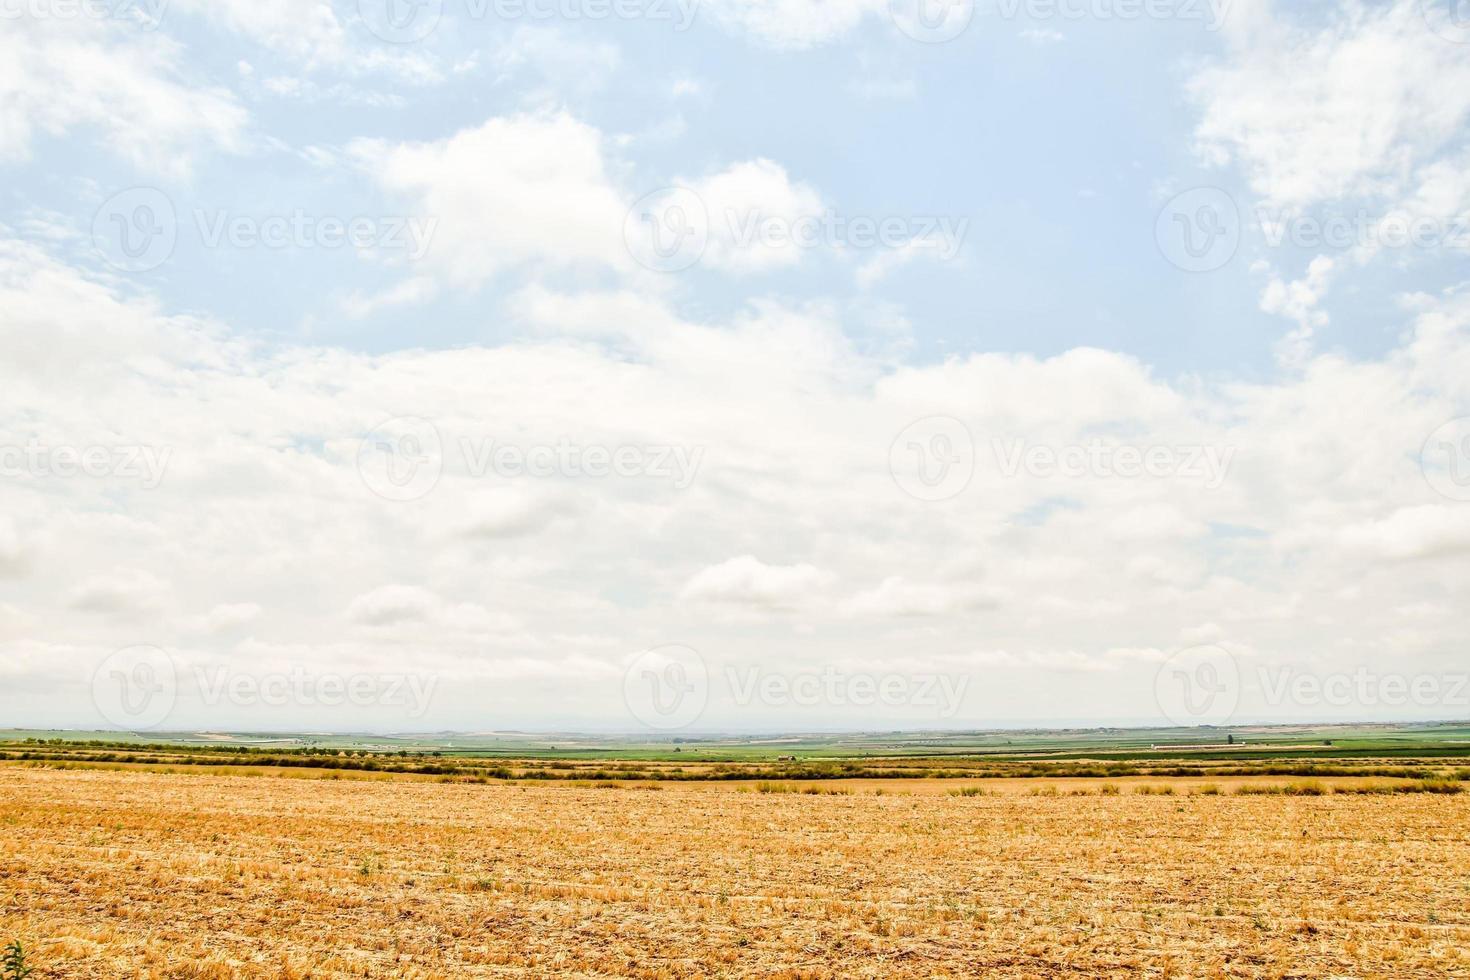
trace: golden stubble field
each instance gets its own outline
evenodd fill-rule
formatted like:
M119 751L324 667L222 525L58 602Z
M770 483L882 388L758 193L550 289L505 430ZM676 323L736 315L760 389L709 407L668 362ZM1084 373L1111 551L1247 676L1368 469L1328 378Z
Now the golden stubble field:
M1470 975L1470 800L1465 796L952 796L864 787L853 795L762 794L726 784L671 784L658 791L575 787L0 768L0 942L24 941L37 980L47 977L160 977L763 976L774 977L1083 976L1457 977Z

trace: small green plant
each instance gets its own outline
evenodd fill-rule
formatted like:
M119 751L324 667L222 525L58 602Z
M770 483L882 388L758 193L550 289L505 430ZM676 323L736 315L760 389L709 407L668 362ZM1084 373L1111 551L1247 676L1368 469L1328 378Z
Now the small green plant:
M3 959L0 959L0 976L5 980L24 980L33 973L34 969L26 965L24 948L19 941L15 940L5 947Z

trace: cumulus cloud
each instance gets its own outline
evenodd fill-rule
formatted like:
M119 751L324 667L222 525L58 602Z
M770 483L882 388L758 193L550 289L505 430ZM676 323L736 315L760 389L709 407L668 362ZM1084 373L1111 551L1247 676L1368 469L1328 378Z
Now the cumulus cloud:
M1446 557L1470 553L1470 509L1446 505L1422 504L1417 506L1400 508L1381 518L1349 525L1340 531L1340 540L1344 549L1378 560L1404 561Z
M442 605L442 599L423 588L401 585L387 585L354 598L347 608L346 615L350 621L371 626L385 626L408 622L424 622Z
M1260 306L1263 311L1288 317L1297 323L1297 328L1284 339L1280 347L1280 356L1286 362L1293 365L1301 363L1309 350L1314 333L1329 322L1328 314L1318 306L1326 291L1335 268L1334 260L1326 256L1318 256L1310 263L1303 279L1286 282L1273 277L1261 296Z
M709 266L739 273L750 273L799 264L808 246L797 240L793 232L801 221L819 218L825 206L815 189L791 178L783 167L767 158L738 163L703 178L679 181L698 194L709 216L709 243L701 261Z
M1396 196L1413 187L1417 172L1448 147L1464 144L1464 122L1470 114L1470 55L1463 44L1444 43L1429 32L1416 2L1401 0L1386 6L1347 0L1324 26L1303 26L1272 10L1227 19L1226 35L1232 46L1230 57L1199 72L1190 85L1204 112L1195 134L1203 151L1219 162L1236 159L1246 166L1255 191L1272 203L1299 206L1355 196Z
M888 4L882 0L716 0L702 5L722 26L746 34L758 42L780 49L804 49L833 42L852 33L867 17L887 17Z
M278 57L309 71L328 69L357 74L380 72L392 74L399 81L422 84L440 81L444 75L430 56L416 49L393 50L356 39L328 0L169 0L169 15L189 14L206 19L215 26L243 38Z
M70 590L67 597L67 608L81 612L124 618L142 617L158 613L167 602L170 592L169 584L150 572L133 569L89 577Z
M830 575L809 564L779 565L766 564L752 555L745 555L699 570L680 591L680 599L764 610L798 610L814 597L831 579Z
M6 517L0 519L0 578L18 578L27 574L30 570L33 560L32 550L22 539L13 519Z
M1318 254L1298 279L1273 276L1260 301L1263 310L1290 318L1296 325L1282 343L1280 354L1286 364L1300 364L1329 316L1323 305L1331 281L1344 262L1366 263L1381 255L1388 242L1413 242L1413 252L1427 257L1466 244L1456 230L1470 210L1470 181L1466 181L1467 122L1470 118L1470 47L1438 37L1428 28L1424 4L1401 0L1385 5L1346 0L1327 10L1326 22L1285 5L1253 4L1234 10L1225 23L1229 54L1197 71L1188 87L1201 112L1195 132L1196 145L1208 163L1239 165L1257 199L1249 208L1270 241L1294 221L1321 226L1344 215L1361 215L1340 260ZM1395 251L1402 260L1412 253L1401 247Z
M422 142L356 140L348 147L349 156L386 191L437 223L427 263L456 287L477 287L500 272L533 260L555 268L587 263L618 266L628 264L621 238L625 206L606 173L602 133L562 112L500 116L441 140Z
M1457 294L1415 297L1406 307L1404 344L1376 361L1314 356L1280 380L1216 384L1164 376L1136 358L1084 347L1046 358L988 353L900 367L867 358L844 342L837 313L755 303L727 319L679 316L655 296L619 290L570 293L527 287L518 313L527 329L507 343L362 355L333 347L247 343L223 324L176 316L32 247L0 241L0 335L10 356L0 371L4 442L171 446L173 462L160 485L38 477L0 483L0 503L22 541L44 541L6 600L37 618L83 667L110 650L143 640L168 647L185 663L407 664L440 677L446 723L469 728L491 708L512 718L529 703L562 705L578 717L620 718L617 664L631 651L673 642L693 644L717 665L780 655L794 665L905 658L910 670L978 671L976 627L1018 677L1088 677L1104 687L1048 688L1055 712L1091 718L1098 698L1148 711L1150 660L1113 651L1165 651L1208 638L1282 656L1305 646L1371 658L1367 637L1394 634L1406 659L1451 656L1460 642L1450 620L1428 617L1403 635L1403 609L1451 598L1470 585L1463 515L1423 477L1417 454L1436 427L1470 411L1470 301ZM1016 438L1029 445L1166 447L1181 468L1209 448L1237 450L1217 484L1196 474L1042 473L1002 465ZM973 444L971 480L950 500L918 498L892 449L900 434L936 415L958 421ZM432 420L438 441L414 445L414 462L441 471L425 497L404 501L382 497L357 463L365 435L394 415ZM630 448L644 464L627 475L507 474L467 466L464 445ZM705 455L687 486L656 470L680 449ZM61 371L87 373L86 391L55 383ZM209 412L177 412L180 397Z
M0 36L0 163L28 160L38 137L59 137L74 130L82 131L140 170L186 177L199 153L209 150L235 154L246 148L248 113L229 91L186 76L179 44L160 35L136 31L123 23L88 17L7 18Z
M851 615L889 617L957 615L994 607L1004 599L998 591L971 584L945 584L910 582L899 576L889 576L876 588L859 593L844 603L844 610Z

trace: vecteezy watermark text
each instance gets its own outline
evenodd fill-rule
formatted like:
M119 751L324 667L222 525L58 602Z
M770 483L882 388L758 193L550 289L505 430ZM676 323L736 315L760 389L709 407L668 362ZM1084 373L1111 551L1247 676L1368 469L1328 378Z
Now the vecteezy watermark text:
M1224 25L1229 0L999 0L985 14L1007 21L1044 22L1056 21L1075 22L1086 20L1106 22L1127 22L1149 20L1200 21L1208 31L1217 31ZM965 32L975 17L977 0L889 0L890 16L900 31L915 40L927 43L941 43L953 40Z
M772 671L758 665L739 668L727 665L723 673L724 690L718 695L728 706L743 709L757 706L776 709L863 708L912 709L938 719L952 718L961 708L971 677L961 674L853 671L833 665L788 671ZM672 645L648 649L634 656L625 667L622 682L623 700L631 715L646 727L662 730L686 729L701 717L713 698L711 671L698 651L686 646Z
M832 249L917 249L930 252L941 261L951 261L961 250L971 222L967 217L947 215L880 215L846 214L829 209L803 214L774 214L757 207L709 206L701 195L689 187L668 187L646 194L633 204L624 221L624 240L630 254L637 262L654 271L675 272L686 270L701 262L737 265L761 251Z
M1299 707L1326 706L1339 708L1358 707L1407 707L1462 709L1470 706L1470 674L1462 672L1410 674L1378 671L1362 666L1347 672L1312 673L1289 667L1259 667L1257 677L1266 704L1273 706L1290 705Z
M579 444L563 439L551 444L525 446L498 442L494 438L466 439L459 442L467 473L476 478L492 475L508 479L524 477L548 478L553 476L603 478L655 478L669 480L676 490L687 489L692 483L703 459L704 447L637 445L604 446Z
M418 261L428 253L439 219L423 216L319 213L297 208L278 213L242 213L226 209L193 209L192 228L199 245L206 249L331 250L341 249L372 250L400 256L407 261ZM99 207L92 221L93 246L108 265L127 272L146 272L160 267L174 255L182 229L172 198L154 187L133 187L113 195Z
M1034 443L1023 437L992 437L988 443L996 472L1009 480L1023 475L1035 479L1167 479L1193 482L1210 491L1224 484L1236 454L1235 446L1200 443L1117 443L1098 438L1066 444ZM889 447L889 470L899 488L917 499L934 502L955 498L968 487L983 456L968 425L950 416L930 416L909 424L898 435Z
M349 705L357 707L380 706L406 708L408 717L420 718L427 709L438 682L438 676L391 672L361 672L343 673L310 671L299 664L286 671L260 674L241 673L224 666L208 669L197 666L193 668L193 676L202 701L207 706L263 706L279 707L288 705L334 707Z
M676 31L686 31L692 26L700 0L464 0L456 12L456 20L483 21L491 18L504 22L531 21L602 22L612 20L639 20L671 23ZM395 45L421 42L437 30L444 16L444 0L357 0L362 23L379 39Z
M161 25L169 0L0 0L0 20L17 20L23 18L38 20L119 20L130 22L146 30L154 29Z
M438 675L394 672L354 671L323 671L297 663L282 671L241 671L227 665L208 667L195 665L186 674L171 654L157 647L145 645L115 651L99 662L92 674L92 700L100 715L114 726L130 730L153 730L167 723L182 696L211 708L278 708L291 706L317 708L390 708L411 718L421 718L427 711L438 683Z
M1175 478L1200 481L1206 490L1218 489L1226 478L1236 451L1234 446L1192 445L1113 445L1096 438L1085 444L1058 446L1030 443L1022 438L1003 440L991 439L991 445L1002 476L1014 477L1023 473L1039 479L1092 477L1103 478Z
M1252 227L1265 247L1275 249L1288 247L1320 251L1373 251L1414 249L1424 251L1470 251L1470 220L1462 216L1412 213L1400 210L1375 213L1364 207L1352 212L1319 214L1262 206L1245 215L1231 194L1217 187L1195 187L1175 195L1162 207L1155 224L1156 241L1164 258L1177 267L1190 272L1210 272L1226 266L1237 253L1244 232Z
M1169 721L1182 727L1227 724L1234 719L1247 692L1262 710L1289 708L1293 716L1299 716L1299 709L1326 707L1341 710L1399 708L1441 709L1448 715L1462 713L1470 704L1470 673L1463 671L1383 671L1362 665L1346 670L1310 671L1291 665L1257 665L1247 672L1232 653L1215 644L1184 649L1166 658L1155 674L1155 700Z
M1199 21L1210 31L1217 31L1223 26L1229 7L1229 0L997 0L996 13L1005 20L1120 21L1164 20Z
M163 482L173 451L171 447L138 446L97 446L48 445L31 439L24 445L0 445L0 478L69 478L80 477L137 480L144 489L154 490Z
M850 672L830 665L822 668L788 673L768 672L757 666L741 669L726 667L725 676L735 704L742 707L758 704L773 707L871 707L876 706L932 709L938 718L950 718L960 709L971 677L967 675Z
M1395 212L1375 216L1365 208L1347 214L1318 215L1263 208L1256 208L1255 217L1267 247L1289 245L1305 248L1344 250L1356 248L1373 249L1432 249L1443 248L1470 249L1470 218L1451 218Z
M345 248L395 250L414 262L426 255L438 223L438 218L413 216L379 216L357 215L345 218L332 215L317 215L298 208L289 213L262 216L237 214L226 210L208 211L196 209L193 213L194 222L204 247L328 249Z
M463 436L451 444L459 456L454 470L474 479L622 478L666 481L678 492L693 484L704 458L704 447L666 444L631 444L605 445L562 438L553 442L520 443L489 436ZM446 468L445 442L435 424L419 417L399 417L378 425L361 441L357 458L358 470L366 486L379 496L396 501L416 500L433 490Z

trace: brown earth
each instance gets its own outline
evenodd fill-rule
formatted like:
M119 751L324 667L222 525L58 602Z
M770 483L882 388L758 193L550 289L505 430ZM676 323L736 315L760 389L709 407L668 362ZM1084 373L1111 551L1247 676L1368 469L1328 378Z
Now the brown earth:
M861 780L848 796L757 792L749 785L677 783L657 789L284 778L0 767L0 944L21 939L37 980L49 977L459 977L463 976L1068 977L1470 977L1470 795L1193 796L1182 780L1176 795L1032 796L1019 792L964 798Z

